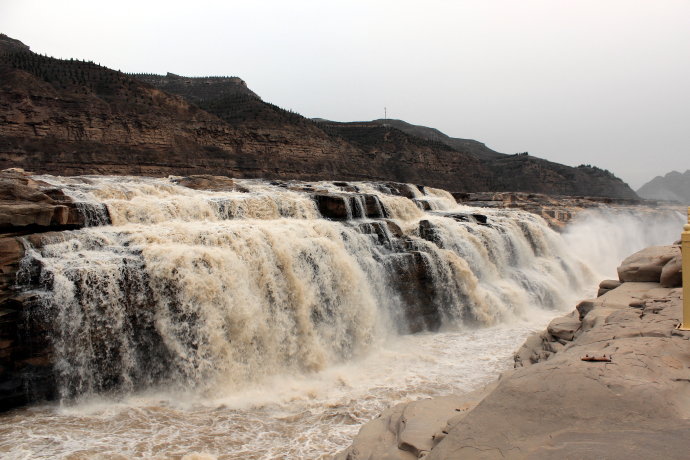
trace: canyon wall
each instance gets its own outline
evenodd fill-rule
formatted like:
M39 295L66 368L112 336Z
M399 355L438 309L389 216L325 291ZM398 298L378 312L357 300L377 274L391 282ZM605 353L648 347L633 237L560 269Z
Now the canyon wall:
M260 100L238 77L187 78L174 75L124 74L90 62L56 59L32 53L27 46L0 34L0 168L19 167L29 171L62 175L97 174L127 174L157 176L196 174L211 174L250 178L318 180L389 180L438 187L453 191L522 191L635 199L636 195L624 182L609 173L591 168L573 168L530 157L485 154L483 144L462 140L442 142L430 138L422 131L372 122L361 124L318 123Z

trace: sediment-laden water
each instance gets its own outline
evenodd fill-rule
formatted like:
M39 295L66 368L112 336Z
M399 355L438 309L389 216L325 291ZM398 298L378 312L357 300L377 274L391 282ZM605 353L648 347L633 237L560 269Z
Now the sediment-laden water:
M511 354L530 331L544 327L549 318L572 307L575 299L594 289L602 268L606 276L623 255L645 246L673 242L683 216L659 213L588 211L561 235L550 230L541 219L527 212L460 207L442 190L360 183L270 183L246 180L225 191L200 191L178 185L176 179L101 177L62 178L42 177L88 208L91 227L45 236L40 246L26 240L27 255L17 283L36 296L32 317L49 329L59 401L0 415L0 454L12 458L195 458L320 458L347 446L361 424L394 402L478 388L511 364ZM329 212L315 194L344 207L337 221L320 216Z

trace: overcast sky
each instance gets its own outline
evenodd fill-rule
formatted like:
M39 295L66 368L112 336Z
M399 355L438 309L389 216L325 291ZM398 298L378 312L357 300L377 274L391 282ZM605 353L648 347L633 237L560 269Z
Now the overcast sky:
M476 139L503 153L524 152L569 165L588 163L610 170L636 188L655 176L690 169L690 0L548 0L304 1L117 1L0 0L0 31L22 41L35 51L56 57L88 59L125 72L175 73L185 75L238 75L265 100L307 116L349 121L382 118L386 106L390 117L437 128L451 136Z

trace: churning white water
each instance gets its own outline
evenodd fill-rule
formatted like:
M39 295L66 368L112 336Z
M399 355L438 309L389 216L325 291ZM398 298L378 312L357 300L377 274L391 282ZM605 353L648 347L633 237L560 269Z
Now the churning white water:
M60 178L41 177L89 207L91 228L47 236L41 246L28 246L19 283L39 297L35 311L50 329L60 403L25 408L1 416L0 455L10 458L323 458L347 446L361 424L396 402L447 393L474 391L511 364L511 355L525 337L593 288L600 275L589 266L592 259L610 277L621 257L650 244L666 244L675 240L683 218L673 213L590 210L560 235L549 229L539 217L520 211L459 207L446 191L408 186L401 197L386 186L361 183L270 184L262 181L239 181L235 190L199 191L177 185L175 179L103 177ZM344 197L345 221L322 219L313 194Z

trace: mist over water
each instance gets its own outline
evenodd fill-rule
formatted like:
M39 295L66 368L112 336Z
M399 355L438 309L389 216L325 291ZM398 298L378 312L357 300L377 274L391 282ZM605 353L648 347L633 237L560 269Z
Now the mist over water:
M574 254L589 265L599 278L608 278L617 279L616 268L622 260L635 252L650 246L671 244L679 240L686 217L681 212L685 209L658 211L647 209L624 209L598 208L581 212L566 228L562 236L567 246L571 248Z
M13 458L180 458L195 453L217 458L319 458L346 447L362 423L399 401L476 389L510 366L512 353L530 332L544 327L550 317L572 308L578 298L591 295L602 274L611 278L620 259L643 247L675 241L684 219L674 212L592 210L584 213L561 235L548 228L541 218L523 211L459 207L446 191L409 186L408 199L376 184L350 183L357 192L327 182L283 187L260 181L237 181L237 191L199 191L176 185L175 179L95 177L60 178L47 176L43 178L94 211L89 222L98 226L57 234L39 248L29 244L21 279L39 298L38 311L52 327L60 403L19 410L2 416L0 454ZM347 204L348 220L341 222L322 219L311 193L330 193L353 197ZM367 204L361 194L369 194L387 219L363 218ZM424 297L405 286L423 280ZM472 214L487 216L487 226L478 222Z

